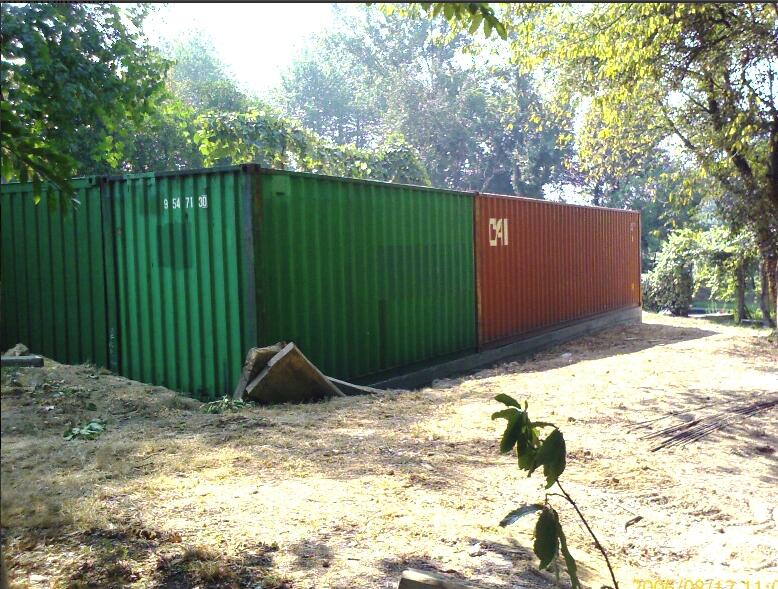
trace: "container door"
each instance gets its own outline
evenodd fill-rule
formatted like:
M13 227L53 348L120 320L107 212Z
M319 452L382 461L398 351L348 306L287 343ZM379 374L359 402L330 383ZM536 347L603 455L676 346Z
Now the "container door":
M166 386L207 400L231 393L236 385L245 354L255 332L254 320L246 306L253 256L251 243L248 178L238 167L225 170L135 175L111 182L112 222L119 321L119 355L122 374L137 380Z

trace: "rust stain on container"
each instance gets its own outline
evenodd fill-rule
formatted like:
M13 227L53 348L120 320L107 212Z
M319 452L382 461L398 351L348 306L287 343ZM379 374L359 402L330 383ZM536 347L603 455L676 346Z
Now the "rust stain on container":
M638 212L563 204L526 198L477 194L475 210L475 237L478 302L478 333L480 346L496 345L556 325L619 309L640 306L640 217Z

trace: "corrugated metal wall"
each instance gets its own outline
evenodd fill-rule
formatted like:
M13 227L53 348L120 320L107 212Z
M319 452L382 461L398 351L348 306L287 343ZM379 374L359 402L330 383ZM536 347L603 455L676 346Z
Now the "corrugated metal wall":
M210 399L232 392L248 347L292 340L328 375L358 381L514 339L562 323L640 304L639 213L563 205L535 200L457 192L262 169L248 166L75 181L81 206L65 215L33 203L31 184L0 185L2 214L2 347L22 341L34 351L67 363L94 362L132 378Z
M102 227L102 210L99 184L95 178L73 180L80 206L60 209L58 192L48 198L44 193L40 203L35 205L31 183L2 185L0 208L2 239L1 299L2 351L21 341L33 351L66 363L90 362L105 366L109 366L109 308L106 301L106 279L104 267L105 246ZM49 198L54 200L50 208Z
M479 332L479 344L495 345L550 326L640 304L640 255L639 212L567 205L531 199L493 195L477 195L475 221Z
M294 341L324 373L341 378L354 378L475 348L475 292L473 250L473 199L472 194L284 172L262 172L260 217L256 225L259 331L261 342Z
M119 315L118 338L121 372L131 378L194 394L207 400L233 391L247 349L255 339L255 322L250 307L253 260L251 243L249 178L239 167L224 170L194 171L183 173L134 175L109 181L107 189L111 205L111 230L116 252L114 264Z

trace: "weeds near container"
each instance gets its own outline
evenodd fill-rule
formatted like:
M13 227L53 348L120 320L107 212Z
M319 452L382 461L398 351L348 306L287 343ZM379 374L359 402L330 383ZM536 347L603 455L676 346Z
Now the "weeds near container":
M208 414L219 414L227 412L237 412L254 405L250 402L245 402L241 400L236 400L225 396L219 400L203 404L200 409L201 412Z
M535 528L534 553L540 560L540 569L554 570L558 580L560 552L564 559L573 589L580 589L581 585L577 575L577 564L570 553L557 511L550 505L549 498L553 496L561 497L570 503L592 537L597 548L604 557L615 589L619 588L606 551L597 538L575 502L562 487L559 478L565 469L566 459L566 448L564 438L560 430L552 423L531 421L528 415L526 401L523 410L517 401L508 395L500 394L494 398L508 407L493 414L492 419L505 418L508 422L500 444L500 452L507 453L516 448L519 469L527 471L529 476L542 465L547 490L555 485L562 493L547 493L542 503L525 504L507 514L499 524L503 527L510 525L527 515L540 512ZM548 428L552 430L544 439L540 439L541 431Z
M84 424L69 428L62 436L67 440L93 440L100 436L105 430L105 424L101 419L96 419Z
M76 388L65 388L54 392L51 398L73 397L78 396L82 392Z

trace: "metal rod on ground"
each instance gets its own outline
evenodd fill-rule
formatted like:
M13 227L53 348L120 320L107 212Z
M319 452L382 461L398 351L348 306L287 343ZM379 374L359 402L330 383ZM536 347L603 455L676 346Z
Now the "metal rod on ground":
M680 438L678 445L685 445L701 438L718 429L720 429L739 416L750 416L764 411L778 404L778 400L777 402L751 408L747 411L743 411L732 415L728 418L719 423L715 423L703 428L699 428L691 431L686 435Z
M664 420L679 414L697 411L718 405L718 402L713 402L695 407L687 408L672 412L660 417L635 423L627 428L627 431L630 432L642 429L649 424ZM681 428L691 422L687 422L687 423L669 427L659 432L653 432L640 437L640 439L649 438L663 432L665 432L674 427ZM762 392L755 398L760 398L767 394L767 392ZM700 418L704 420L708 418Z
M42 367L44 364L43 357L36 355L28 355L26 356L4 356L0 357L0 366L32 367Z
M778 402L761 403L743 408L739 408L727 414L722 413L709 417L706 422L698 426L686 428L663 442L652 451L674 446L688 444L707 435L712 432L722 428L736 417L752 415L770 408Z
M653 452L670 447L687 445L704 437L715 431L719 430L738 417L751 416L765 411L778 405L778 398L768 400L739 407L727 412L721 412L712 416L687 424L680 428L676 428L677 433L650 450ZM659 437L655 435L651 437Z
M675 411L660 417L636 423L629 427L626 431L634 431L642 428L649 424L669 418L680 414L699 410L711 407L718 403L711 403L692 408Z
M764 404L771 406L772 401L753 403L739 407L729 411L721 412L708 416L673 426L641 436L640 439L650 439L664 436L665 435L695 428L700 424L703 424L698 427L705 427L706 424L712 421L717 422L723 417L733 414L739 414L750 411L753 407L758 409Z

